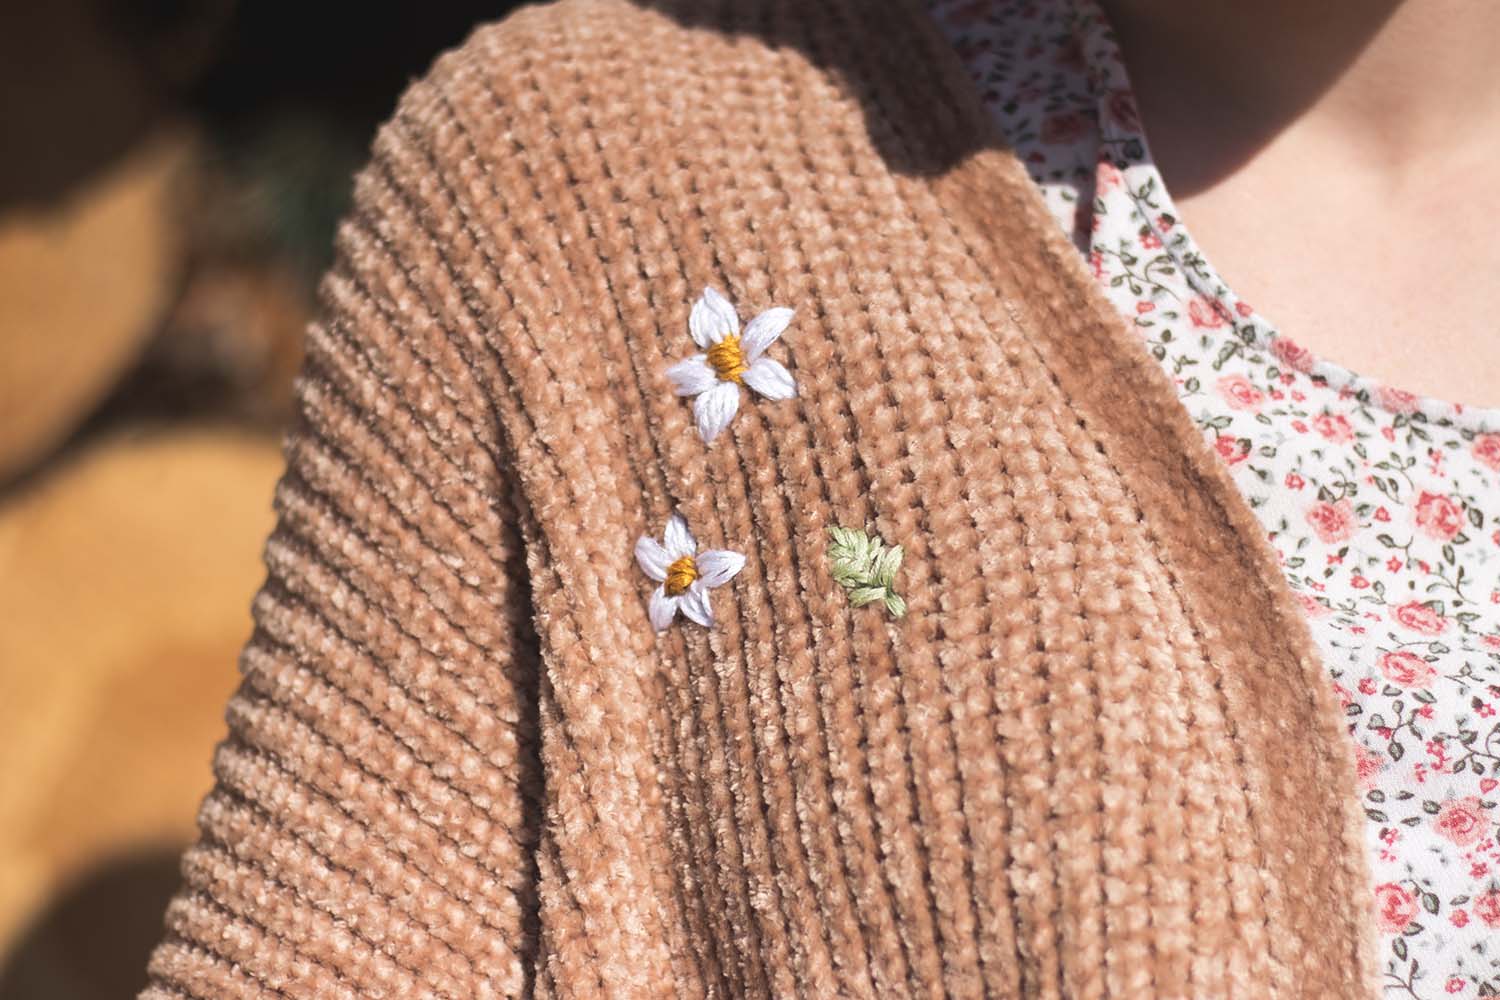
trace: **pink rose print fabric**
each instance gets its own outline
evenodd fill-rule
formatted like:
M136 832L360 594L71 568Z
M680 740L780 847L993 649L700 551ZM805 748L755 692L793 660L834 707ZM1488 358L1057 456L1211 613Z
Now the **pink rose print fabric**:
M1286 580L1302 604L1347 717L1361 781L1386 996L1422 999L1500 996L1500 530L1500 413L1423 397L1358 375L1297 345L1233 292L1193 242L1151 159L1116 41L1094 0L928 0L931 12L967 65L984 100L1104 289L1178 387L1180 399L1228 467L1280 554Z

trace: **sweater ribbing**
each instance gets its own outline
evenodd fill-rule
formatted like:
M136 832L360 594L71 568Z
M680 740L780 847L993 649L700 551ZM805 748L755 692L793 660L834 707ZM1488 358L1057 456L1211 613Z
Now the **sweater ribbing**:
M1150 361L1133 350L1004 150L976 146L960 68L943 63L926 17L898 2L763 3L652 12L615 0L568 0L483 28L412 87L373 147L310 340L255 620L210 795L146 996L867 996L1204 997L1361 995L1371 971L1351 768L1331 697L1263 541ZM747 315L777 304L798 310L782 343L801 392L783 403L752 402L711 446L662 372L689 349L686 311L704 284L724 288ZM707 545L746 553L746 568L714 596L718 624L653 633L631 547L676 510ZM864 525L905 549L902 620L850 604L827 570L828 525ZM1275 732L1292 715L1321 737L1308 747L1279 748ZM1291 816L1280 783L1328 807L1323 817ZM1241 581L1235 617L1214 573Z

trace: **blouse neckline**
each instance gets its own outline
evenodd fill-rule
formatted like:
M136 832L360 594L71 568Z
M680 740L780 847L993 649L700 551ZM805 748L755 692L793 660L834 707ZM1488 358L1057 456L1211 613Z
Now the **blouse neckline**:
M1114 30L1096 0L1072 0L1073 30L1079 45L1106 58L1090 59L1087 76L1101 142L1101 155L1108 154L1116 170L1130 169L1146 179L1142 185L1121 185L1125 196L1135 201L1152 234L1173 257L1189 285L1213 307L1227 325L1218 335L1238 337L1247 349L1264 351L1340 393L1357 397L1362 404L1414 420L1448 425L1478 433L1500 429L1500 407L1479 407L1411 391L1358 372L1330 358L1316 354L1283 333L1275 323L1235 293L1192 234L1192 229L1174 202L1150 149L1150 145ZM1140 205L1138 191L1150 190L1156 205Z

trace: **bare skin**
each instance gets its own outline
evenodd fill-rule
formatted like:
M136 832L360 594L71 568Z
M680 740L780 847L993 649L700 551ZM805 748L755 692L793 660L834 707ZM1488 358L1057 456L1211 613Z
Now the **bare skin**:
M1190 231L1228 283L1285 334L1323 358L1410 391L1476 406L1500 407L1500 139L1500 5L1487 0L1295 0L1213 3L1198 0L1101 0L1119 36L1157 164Z

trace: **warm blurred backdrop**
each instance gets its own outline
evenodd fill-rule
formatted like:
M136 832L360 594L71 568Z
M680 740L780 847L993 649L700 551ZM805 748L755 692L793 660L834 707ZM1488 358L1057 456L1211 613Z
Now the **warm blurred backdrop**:
M326 5L220 0L52 0L0 5L0 438L0 999L130 997L144 982L142 969L210 774L210 759L250 619L291 386L318 276L327 264L333 231L373 132L407 81L479 21L501 16L511 3Z

